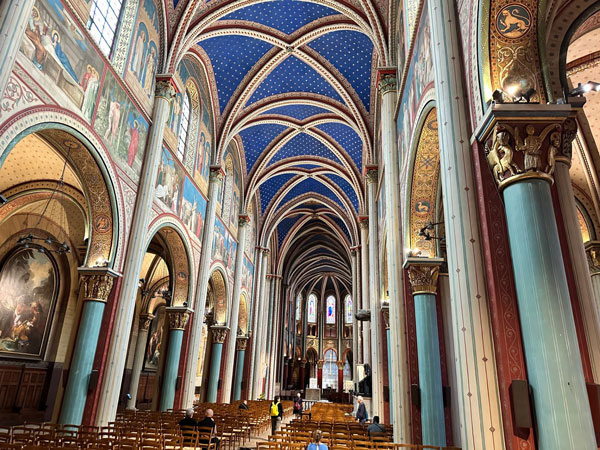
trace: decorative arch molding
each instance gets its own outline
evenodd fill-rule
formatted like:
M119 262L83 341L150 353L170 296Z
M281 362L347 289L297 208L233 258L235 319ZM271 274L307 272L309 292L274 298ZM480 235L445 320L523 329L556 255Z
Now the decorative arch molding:
M306 236L311 237L315 234L315 230L317 230L319 234L330 235L338 240L347 253L348 259L350 255L350 244L342 230L338 227L336 223L328 219L327 215L321 215L318 217L326 226L320 227L314 226L309 228L305 228L304 225L315 218L311 216L307 216L300 219L290 231L284 240L281 247L281 252L282 256L286 254L294 242L298 243L299 240Z
M155 296L156 292L161 288L168 285L170 281L170 277L164 277L153 283L149 290L149 293L142 298L142 302L140 310L140 314L153 314L161 306L169 306L164 298Z
M89 244L84 266L89 267L104 265L116 269L120 266L124 237L120 230L125 230L123 196L115 169L107 150L92 128L79 117L72 112L55 107L40 106L25 110L16 115L0 129L0 168L17 143L26 136L32 133L37 133L49 142L63 157L67 157L66 147L70 149L69 162L82 182L90 218L88 225Z
M216 261L211 268L209 277L209 281L214 297L214 319L217 325L229 325L229 295L227 281L228 281L226 269L222 263Z
M175 216L169 216L158 219L150 225L148 232L149 238L146 243L147 249L156 234L164 241L168 251L169 259L165 261L169 267L172 280L172 297L171 306L182 306L184 302L189 305L193 305L193 288L195 275L193 269L192 248L190 240L184 228L180 223L176 221Z

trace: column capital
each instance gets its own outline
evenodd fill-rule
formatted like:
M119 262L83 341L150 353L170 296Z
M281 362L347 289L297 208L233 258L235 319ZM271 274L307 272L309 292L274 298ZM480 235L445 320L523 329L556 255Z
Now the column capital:
M367 183L377 183L379 178L379 169L377 165L366 165L364 171L364 173Z
M359 216L358 219L359 228L368 229L369 216Z
M155 316L153 314L149 313L144 313L140 315L139 326L139 330L142 331L148 331L150 327L150 325Z
M165 100L169 102L173 99L178 91L176 85L172 76L164 74L162 75L157 75L156 78L155 97L163 98Z
M245 351L247 348L247 346L249 338L248 336L238 336L236 340L236 347L238 351Z
M384 95L388 93L397 91L397 77L395 68L380 68L377 73L377 83L378 89L381 95Z
M495 180L500 190L513 183L532 178L541 179L552 183L555 164L559 160L570 165L571 145L577 131L576 121L571 117L575 112L570 105L531 104L523 103L499 104L494 103L488 110L475 135L483 147L488 164Z
M223 169L220 165L211 165L210 168L210 182L220 182L224 179L225 173Z
M240 214L238 218L238 223L239 227L245 226L246 225L250 223L250 218L248 215L244 214Z
M336 364L338 368L338 370L343 370L344 365L344 361L336 361Z
M186 326L189 319L190 313L193 311L190 308L181 306L174 306L165 308L168 316L170 330L184 330Z
M324 364L324 360L320 359L317 362L317 367L318 369L322 369Z
M440 258L430 258L410 257L405 260L404 267L408 270L409 281L412 287L413 295L422 294L437 294L437 282L439 274L439 269L444 260Z
M94 301L106 303L111 292L114 283L114 279L120 276L120 274L107 267L93 267L95 268L80 267L78 270L80 281L83 285L84 291L83 301Z
M592 275L600 274L600 241L588 241L585 245L585 249L589 267L590 273Z
M390 329L389 307L389 306L388 302L382 306L381 310L384 321L384 325L386 330Z
M215 325L210 327L210 330L212 334L213 342L213 343L217 343L221 344L225 341L227 334L229 330L229 327L220 325Z

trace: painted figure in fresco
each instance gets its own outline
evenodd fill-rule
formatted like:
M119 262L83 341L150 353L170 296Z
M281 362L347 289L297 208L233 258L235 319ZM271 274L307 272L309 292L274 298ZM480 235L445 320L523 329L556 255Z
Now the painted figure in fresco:
M55 53L58 59L70 76L72 77L76 84L79 84L78 77L74 70L68 57L62 50L60 35L57 30L53 31L51 36L52 40L52 44L54 48Z
M137 75L138 81L141 79L141 75L143 71L144 55L145 54L146 42L147 39L144 30L139 29L138 35L134 49L134 54L132 58L132 62L131 67L132 71Z
M148 96L152 96L153 93L152 90L153 81L156 62L156 52L153 46L149 52L146 59L146 63L145 74L144 79L142 84L144 90Z
M178 200L179 194L179 190L177 185L175 185L174 188L170 206L172 210L176 212L177 210Z
M134 120L132 125L129 130L130 134L130 141L128 149L128 166L132 167L138 150L139 140L139 124L137 120Z
M182 102L182 98L181 94L177 94L175 101L172 102L171 116L170 121L170 127L172 132L176 135L179 125L179 121L181 110Z
M121 105L114 93L114 87L110 94L110 101L108 121L108 126L105 133L104 138L106 140L112 145L114 142L118 131L121 113Z
M88 65L88 69L82 81L82 86L84 90L84 96L82 106L82 113L87 120L91 121L92 116L95 105L99 87L99 74L96 69Z
M31 40L35 48L35 52L32 61L35 66L41 70L47 56L47 52L42 42L42 37L44 34L44 30L42 20L41 21L39 10L35 7L33 7L27 28L25 31L26 36Z
M205 132L201 132L199 142L196 164L196 171L202 173L203 164L204 158L204 150L206 142Z

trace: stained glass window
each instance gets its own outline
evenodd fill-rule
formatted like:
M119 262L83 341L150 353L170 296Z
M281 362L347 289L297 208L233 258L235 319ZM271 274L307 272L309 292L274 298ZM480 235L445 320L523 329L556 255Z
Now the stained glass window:
M307 305L307 322L312 323L316 323L316 297L314 294L310 294L308 298Z
M331 295L327 297L326 302L326 323L329 324L335 324L336 320L335 321L336 309L336 304L335 297Z
M350 295L345 296L345 323L350 325L353 321L353 304L352 299Z
M301 310L302 298L301 294L298 294L296 302L296 312L295 319L296 321L300 321L301 319Z
M328 387L334 389L338 389L338 376L337 355L334 349L330 349L325 352L324 358L323 373L322 375L323 377L322 383L324 387Z
M189 125L190 113L190 99L186 90L182 106L181 120L178 139L177 154L180 161L184 160Z
M108 58L112 48L117 26L119 22L119 17L122 4L122 0L94 0L90 12L90 16L87 27L91 35L102 51Z

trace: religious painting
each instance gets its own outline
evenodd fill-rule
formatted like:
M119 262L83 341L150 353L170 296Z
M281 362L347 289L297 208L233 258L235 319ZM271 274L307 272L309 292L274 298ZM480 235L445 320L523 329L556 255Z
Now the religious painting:
M400 83L402 77L404 66L406 62L406 40L404 18L404 14L403 3L404 2L400 1L398 7L399 9L397 19L397 28L396 32L397 48L398 83Z
M0 268L0 355L7 356L14 356L21 355L41 358L51 324L52 315L58 293L59 275L55 262L52 258L41 246L37 248L18 248L9 255Z
M248 329L248 307L246 295L242 295L240 298L239 312L238 327L238 334L247 335Z
M133 181L137 181L141 170L149 127L148 123L129 98L111 71L107 69L95 120L94 127L100 136L118 165L130 176Z
M157 371L161 354L164 351L163 346L166 315L166 311L164 307L159 307L155 312L155 316L151 322L148 334L148 343L146 349L144 369L150 371Z
M188 177L186 176L183 187L183 196L180 217L183 223L187 226L191 233L201 238L202 228L204 223L204 219L206 211L207 201Z
M194 179L204 193L208 191L208 181L210 172L211 146L210 139L202 124L200 127L200 132L198 142L198 146L194 163Z
M168 149L163 148L162 156L159 165L155 193L155 197L159 200L176 215L179 215L180 202L180 198L182 194L183 186L185 175L183 170Z
M250 221L247 226L249 227L247 231L246 245L244 250L246 255L250 257L253 257L255 246L255 235L256 237L254 214L250 210L247 214ZM249 210L253 209L253 205L249 206Z
M138 14L131 47L125 74L125 80L147 111L151 110L154 93L155 76L159 54L159 49L158 44L160 40L158 17L159 13L156 5L153 0L143 0L138 7Z
M237 248L237 244L232 237L223 224L221 220L217 219L215 223L213 241L212 257L213 261L222 261L226 268L228 276L232 278L235 270L235 255Z
M96 106L101 75L104 70L104 63L82 30L78 22L64 6L60 0L37 0L33 6L20 47L20 52L16 60L60 105L82 115L90 123Z
M331 295L327 297L326 302L326 323L329 324L335 324L336 320L335 321L336 309L336 298Z
M245 256L243 258L242 287L244 289L248 292L252 292L252 287L254 271L254 268L250 260Z

